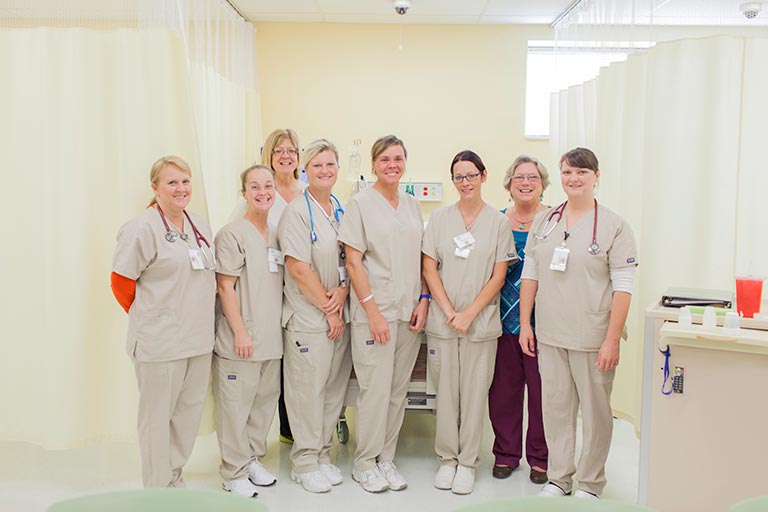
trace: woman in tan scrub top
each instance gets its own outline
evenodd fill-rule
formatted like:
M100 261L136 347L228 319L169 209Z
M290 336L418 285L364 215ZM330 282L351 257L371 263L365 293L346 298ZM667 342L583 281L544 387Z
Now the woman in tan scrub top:
M421 277L421 249L423 222L418 202L412 196L399 192L398 185L405 171L407 152L402 141L394 135L378 138L371 148L372 168L378 181L350 199L338 239L345 244L347 267L352 285L352 296L350 300L352 356L357 380L360 388L357 401L357 446L352 477L367 491L403 490L408 484L392 463L405 410L407 389L420 346L420 333L426 321L429 295Z
M112 287L116 297L129 314L127 350L134 364L139 390L138 431L144 487L185 487L181 472L192 451L197 434L208 383L214 337L215 265L213 239L209 226L202 218L185 211L192 194L190 167L184 160L175 156L166 156L153 163L150 177L154 198L149 208L120 228L113 260Z
M267 137L262 148L261 157L262 164L270 168L274 176L276 192L273 205L269 214L269 220L274 226L278 225L281 215L289 203L299 196L303 189L303 184L299 180L302 158L302 152L299 137L293 129L274 129ZM279 437L280 441L289 444L294 442L284 399L283 375L282 371L280 380L281 386L278 407L280 432Z
M309 187L288 205L281 218L278 231L279 242L286 261L286 280L283 304L285 397L294 439L291 455L291 478L310 492L326 492L343 481L342 472L329 460L336 423L341 410L352 367L349 345L349 331L346 327L348 315L347 301L349 286L345 268L343 247L338 242L339 225L344 213L343 205L332 193L338 174L338 153L334 145L325 139L311 142L305 149L306 170L309 181Z
M540 496L562 496L572 493L577 498L598 499L606 485L605 464L611 442L613 422L610 397L616 367L619 361L619 346L630 304L637 251L632 230L622 218L596 201L594 193L600 174L597 158L590 149L576 148L564 154L559 162L561 183L568 200L555 208L538 213L526 243L520 294L520 343L524 354L534 357L536 348L531 321L534 300L542 389L542 407L545 436L549 450L548 469L549 483L539 492ZM583 439L580 459L574 463L577 414L580 407L582 415Z
M487 170L479 156L471 151L462 151L454 157L450 167L451 178L460 196L458 203L435 210L425 230L423 246L423 273L433 297L426 329L429 353L428 360L431 373L436 382L437 398L435 449L441 464L433 482L436 488L450 490L457 494L470 494L473 490L485 415L485 405L493 375L498 338L502 331L499 309L499 292L504 282L508 263L517 259L513 239L504 215L483 201L481 189L487 178Z
M222 458L220 470L224 489L238 495L256 497L258 486L270 486L277 480L259 461L266 453L266 439L275 413L280 387L280 365L282 354L282 331L279 319L283 288L283 270L280 260L275 227L268 224L268 214L274 202L275 191L273 177L269 168L256 164L241 174L241 192L246 204L246 212L244 216L225 225L216 235L218 303L216 321L216 341L213 360L213 385L218 442Z

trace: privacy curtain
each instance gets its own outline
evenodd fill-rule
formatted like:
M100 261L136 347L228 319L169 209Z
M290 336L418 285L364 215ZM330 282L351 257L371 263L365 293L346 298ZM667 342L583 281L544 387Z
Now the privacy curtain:
M658 300L667 287L678 286L734 290L734 274L743 272L768 275L768 259L762 256L768 247L768 219L762 212L768 179L764 171L765 159L760 150L766 145L768 105L764 92L768 90L768 39L723 36L661 43L643 54L636 54L603 70L595 80L553 95L551 154L556 157L574 146L592 147L600 160L601 176L597 199L626 218L636 233L640 258L629 321L630 342L622 344L622 357L613 394L614 411L639 425L642 366L643 318L645 308Z
M215 231L226 220L238 197L238 174L259 155L259 108L255 82L252 26L233 14L224 0L132 1L130 12L111 12L109 20L61 16L49 24L42 14L22 6L16 24L0 18L0 167L2 174L3 255L0 270L0 440L28 441L52 449L98 441L135 439L137 390L132 366L124 350L127 317L112 297L108 281L118 226L142 212L150 200L149 173L152 163L162 155L177 154L190 161L193 172L193 198L189 209L209 218ZM203 428L211 428L210 414Z

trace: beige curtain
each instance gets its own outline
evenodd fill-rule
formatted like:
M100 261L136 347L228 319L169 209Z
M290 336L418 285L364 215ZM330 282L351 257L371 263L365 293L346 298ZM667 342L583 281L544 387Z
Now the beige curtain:
M21 3L11 19L0 15L0 141L0 159L4 188L0 209L6 246L0 267L1 335L0 380L0 439L35 443L47 448L64 448L97 441L135 440L137 390L132 366L124 350L127 317L112 297L109 282L115 233L121 224L140 213L150 201L149 172L151 164L161 155L178 154L190 162L193 172L193 199L189 209L208 216L215 230L225 221L238 196L237 174L258 155L259 100L255 85L253 27L237 16L223 0L145 0L125 3L130 9L109 12L109 19L93 19L100 12L91 0L58 7L52 15ZM201 429L211 431L212 416L207 414ZM70 7L84 12L61 12Z
M626 62L611 65L594 80L553 96L551 155L558 155L574 146L585 145L594 149L602 165L598 199L625 217L635 230L641 253L629 322L630 340L624 346L613 398L615 412L639 425L644 308L658 300L668 286L734 289L735 272L767 273L768 260L758 257L768 245L765 216L759 214L766 177L761 171L760 145L765 139L768 104L763 96L768 88L768 73L763 65L768 59L768 39L723 36L662 43L642 54L631 55Z

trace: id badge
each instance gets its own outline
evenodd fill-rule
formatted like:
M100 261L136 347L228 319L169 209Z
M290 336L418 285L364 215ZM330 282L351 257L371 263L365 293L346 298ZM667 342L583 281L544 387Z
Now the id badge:
M464 249L474 244L476 240L471 232L466 232L453 238L458 250L459 249Z
M339 265L338 270L340 281L340 283L342 286L348 282L348 274L347 270L345 266L340 266Z
M561 271L565 271L570 250L566 247L555 247L550 265L550 270Z
M462 249L457 247L455 250L455 254L456 256L461 258L466 259L469 257L471 249L471 245L467 247Z
M279 265L284 265L284 257L281 251L272 248L268 248L268 254L269 272L275 273L279 271Z
M204 270L205 266L203 261L202 254L199 248L191 248L188 250L192 268L195 270Z

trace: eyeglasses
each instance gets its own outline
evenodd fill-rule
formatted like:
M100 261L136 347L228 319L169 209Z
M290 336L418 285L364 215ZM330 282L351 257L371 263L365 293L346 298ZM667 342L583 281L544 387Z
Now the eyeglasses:
M294 157L297 155L297 151L294 149L289 149L277 148L272 150L272 154L280 156L288 155L289 156Z
M526 180L526 179L532 183L534 183L540 181L541 179L539 176L535 175L514 175L513 177L512 175L512 180L517 183L521 183Z
M263 190L267 191L271 191L274 190L274 186L272 183L268 183L263 186L264 187L257 185L251 185L249 186L249 190L253 192L259 192Z
M469 182L473 182L479 177L481 173L471 173L463 176L455 175L452 177L452 181L457 184L461 183L465 180Z

